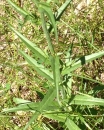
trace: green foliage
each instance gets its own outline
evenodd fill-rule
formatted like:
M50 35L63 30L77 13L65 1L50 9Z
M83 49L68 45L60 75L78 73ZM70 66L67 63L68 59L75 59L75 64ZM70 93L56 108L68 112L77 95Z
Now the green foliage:
M54 30L55 38L54 36L55 42L58 46L59 45L58 38L57 26L56 22L63 13L71 1L66 1L61 7L58 11L58 15L54 14L49 3L51 1L45 2L40 2L36 0L32 0L36 5L38 9L38 13L40 13L40 20L42 21L42 25L44 33L45 34L48 45L48 51L46 52L33 42L27 38L21 33L15 29L12 25L9 25L9 27L21 40L34 55L34 57L33 57L25 52L21 49L18 50L19 52L25 59L29 64L40 76L40 77L45 78L43 79L50 83L49 84L48 90L46 90L46 94L44 94L42 101L36 102L34 102L17 98L14 98L14 102L18 105L16 107L8 108L3 109L2 113L11 112L24 111L28 111L32 112L32 115L29 121L26 125L24 129L25 130L34 122L35 122L35 128L33 129L50 129L50 126L45 123L42 119L47 118L48 120L57 121L56 124L59 123L58 124L62 123L62 127L63 129L80 130L84 127L80 126L83 124L86 128L92 130L91 126L90 128L90 123L84 117L85 115L90 116L88 115L93 115L91 109L97 110L100 106L104 107L104 99L94 97L94 95L85 94L81 92L77 91L73 94L72 87L72 82L74 74L74 72L78 69L82 67L87 63L89 63L103 56L104 55L104 51L97 52L89 55L84 56L77 58L71 59L72 53L72 49L71 45L67 51L66 50L66 55L64 56L60 54L60 56L56 49L48 29L47 27L47 23L50 22L50 27L52 24L52 26ZM16 9L19 13L25 17L29 16L29 20L33 19L35 22L35 18L28 12L19 7L14 3L10 0L7 0L8 3ZM11 89L7 85L6 90ZM88 110L90 114L86 115ZM47 64L44 63L48 60ZM38 125L37 127L37 123L38 121ZM40 60L41 62L38 61ZM48 68L47 66L48 63Z

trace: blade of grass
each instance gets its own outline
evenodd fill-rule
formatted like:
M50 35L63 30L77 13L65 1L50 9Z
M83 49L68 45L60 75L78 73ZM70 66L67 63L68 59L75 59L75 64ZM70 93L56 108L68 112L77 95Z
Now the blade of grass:
M104 99L96 98L93 97L88 95L82 94L84 95L77 95L73 97L69 100L69 104L72 105L70 104L79 105L85 105L92 106L93 105L104 106Z
M62 5L57 11L55 14L56 20L58 21L64 12L65 10L68 6L72 0L67 0L63 3L65 4L62 4Z
M79 115L80 120L83 122L88 129L89 130L93 130L91 128L81 115Z
M44 15L46 14L50 21L54 29L54 31L57 44L58 42L58 37L57 28L54 16L51 9L49 5L49 3L37 2L37 0L33 0L33 1L37 6L40 12L41 16L43 30L46 36L47 42L48 40L48 45L52 55L53 53L54 55L54 51L53 44L52 46L51 40L48 29L47 30L47 25L45 20L45 16Z
M47 29L47 27L44 15L43 11L42 10L41 15L42 25L44 33L45 33L48 44L49 49L52 55L54 55L55 51L54 53L54 50L51 40L49 33Z
M64 113L63 115L63 113L59 113L55 112L54 114L52 113L44 113L43 116L50 119L55 120L59 122L65 122L67 116L68 115Z
M39 3L39 8L40 12L44 12L48 17L54 29L54 31L57 44L58 42L58 37L57 28L54 16L51 9L50 5L47 3ZM47 29L47 31L48 31L48 30Z
M33 115L29 121L26 125L24 129L22 130L27 130L27 129L31 123L37 119L39 117L40 113L38 112L37 112L34 114Z
M84 37L80 32L76 30L64 21L61 19L61 23L62 22L67 26L73 31L73 33L77 34L77 36L83 39Z
M28 15L31 15L29 13L18 6L13 2L10 0L6 0L10 5L14 7L17 11L18 12L25 17Z
M21 25L22 28L24 24L29 20L34 24L36 23L36 17L35 19L34 15L31 14L22 8L20 7L12 1L11 0L7 0L8 3L17 10L18 13L24 17L24 21Z
M42 59L44 62L47 57L45 53L39 48L38 47L35 43L33 43L25 37L20 33L17 31L10 25L11 26L9 26L11 30L15 33L16 33L16 34L23 42L37 57Z
M41 102L35 102L37 103L33 102L28 103L30 102L23 103L22 101L22 103L15 107L11 108L7 108L3 109L2 113L7 112L11 112L24 111L30 111L34 112L39 111L39 107L41 106L39 106ZM48 106L44 109L48 111L53 111L57 109L58 111L59 107L59 106L57 102L56 101L52 101L51 105L50 103L49 106ZM22 100L22 99L21 98L21 100Z
M60 105L61 105L60 101L59 100L59 89L60 75L60 68L59 57L57 56L53 56L55 57L51 57L51 64L53 72L54 82L56 89L57 100Z
M31 103L28 103L22 104L16 107L11 108L7 108L3 109L2 113L3 112L11 112L24 111L31 110L29 111L33 110L31 111L36 111L39 105L39 103L29 102Z
M104 85L104 83L101 82L96 80L92 79L86 75L84 76L78 75L74 73L70 75L73 76L83 79L85 79L91 81L95 83L97 83L101 85ZM86 76L86 77L85 78L85 76Z
M28 123L25 127L24 130L26 130L32 122L38 118L38 117L42 112L44 110L50 105L48 104L52 104L51 103L55 97L55 90L56 89L53 88L49 89L49 90L44 98L37 109L38 113L37 111L31 118Z
M29 100L25 100L20 98L13 98L13 101L17 104L25 104L31 102Z
M43 77L52 82L53 82L53 77L51 72L49 70L48 72L48 68L47 70L43 65L37 63L37 61L28 55L24 52L20 50L19 51L20 53L26 60L38 73L39 74Z
M38 112L42 112L43 110L47 110L46 109L52 102L55 98L56 94L56 89L54 88L50 88L43 99L39 106L38 110L40 111Z
M62 6L54 13L55 21L59 21L62 15L72 0L66 0L66 3L65 1L63 5L62 3ZM48 32L51 32L52 28L53 28L51 24L48 30L50 31Z
M68 128L70 130L82 130L69 118L67 118L65 124Z
M84 56L80 58L73 64L71 65L73 66L69 66L65 68L62 72L62 76L63 75L67 74L75 70L83 65L96 59L99 58L104 55L104 51L101 51L101 52L90 54L92 55Z

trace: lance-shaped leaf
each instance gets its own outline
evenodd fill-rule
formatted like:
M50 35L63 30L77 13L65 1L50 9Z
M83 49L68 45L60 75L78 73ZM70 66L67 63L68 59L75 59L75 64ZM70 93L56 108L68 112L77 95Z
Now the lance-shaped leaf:
M36 16L28 12L16 4L12 1L11 0L7 0L8 3L13 7L14 7L17 12L24 17L24 20L22 24L21 23L22 27L27 21L31 21L34 25L37 21L38 20L34 17Z
M46 36L46 37L48 44L49 49L51 53L51 55L54 55L54 49L50 36L49 32L48 32L46 23L44 14L45 13L41 12L41 17L43 30Z
M62 75L68 74L73 71L87 63L92 61L98 58L99 58L104 55L104 51L101 51L101 52L90 54L92 55L84 56L78 59L75 63L70 66L66 67L62 72Z
M55 14L56 20L59 20L62 15L72 0L67 0L63 3L65 4L62 4L62 5L57 11Z
M18 6L12 1L10 0L6 0L10 5L14 7L17 11L19 13L25 17L28 15L31 15L29 13Z
M43 77L52 82L53 82L53 76L51 72L49 70L48 72L48 68L47 70L43 65L37 63L37 61L28 55L24 52L20 50L19 51L20 53L26 60L37 72L39 74Z
M55 120L59 122L65 122L66 118L68 114L64 113L61 113L60 110L58 114L56 110L56 112L52 113L54 112L50 113L52 112L48 113L48 112L43 114L43 116L50 119Z
M40 113L45 110L47 110L48 106L50 106L51 105L53 100L55 99L56 93L56 89L54 88L50 88L43 99L38 108L38 110Z
M40 113L38 112L37 112L34 114L33 115L30 119L29 122L28 122L23 130L27 130L29 126L33 121L34 123L34 119L35 120L39 117Z
M51 64L53 72L54 83L56 88L56 92L57 98L58 103L60 104L59 97L59 89L60 75L60 68L59 57L58 56L55 56L51 57Z
M41 104L42 102L27 102L23 104L23 103L15 107L12 108L5 108L5 109L4 108L2 112L32 111L32 112L34 111L35 112L35 111L39 111L39 108L41 108L41 106L42 104ZM45 110L47 110L47 111L53 111L59 108L59 106L57 102L53 101L50 103L48 105L50 106L44 107ZM43 110L42 108L41 110ZM48 99L48 98L47 98ZM41 104L41 105L40 104ZM44 105L45 106L45 105Z
M12 108L7 108L3 109L2 113L3 112L11 112L24 111L28 111L26 110L30 111L34 111L32 110L36 111L39 105L39 103L29 102L31 103L28 103L22 104Z
M32 101L22 99L20 98L13 98L13 101L17 104L23 104L30 103Z
M67 8L69 4L70 4L72 0L66 0L59 9L55 12L54 17L55 15L55 21L59 21L61 17ZM48 30L49 30L50 33L53 27L51 25Z
M36 113L31 118L25 127L24 130L26 130L31 123L39 117L39 115L41 115L42 112L43 112L44 110L47 110L48 107L49 107L49 105L51 104L55 97L55 89L54 88L50 88L45 97L44 98L41 103L41 101L39 107L37 109ZM48 110L49 110L49 109Z
M81 121L82 122L83 122L88 129L88 130L92 130L90 126L89 125L81 115L79 115L79 117Z
M47 57L45 53L34 43L33 43L25 37L11 26L9 26L13 32L17 33L16 34L23 42L34 54L36 56L44 61L45 61L45 60Z
M82 94L84 95L76 95L72 97L69 101L70 106L71 104L80 105L88 105L92 106L93 105L104 106L104 99L96 98L93 97L88 95Z
M39 3L39 7L40 13L44 12L46 14L50 21L54 29L55 37L56 37L56 41L58 44L58 37L57 28L54 16L52 12L51 8L48 3Z
M73 122L74 121L69 118L67 118L65 124L69 130L82 130Z

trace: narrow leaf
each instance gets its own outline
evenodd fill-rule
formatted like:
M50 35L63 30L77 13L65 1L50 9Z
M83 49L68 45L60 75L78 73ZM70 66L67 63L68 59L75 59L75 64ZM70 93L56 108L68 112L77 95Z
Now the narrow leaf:
M43 114L43 116L50 119L55 120L59 122L65 122L67 115L68 114L63 113L65 114L61 113L59 113L55 112L57 113L52 114L54 113L47 113Z
M56 20L59 20L62 15L63 14L65 10L68 6L72 0L67 0L63 3L65 4L62 4L62 5L57 11L55 14Z
M91 128L81 115L79 115L80 120L83 122L88 129L89 130L93 130Z
M42 112L43 110L47 110L46 109L52 102L55 98L56 94L56 89L54 88L50 88L43 99L39 106L38 110L40 111L38 112Z
M39 117L40 113L37 112L34 114L33 115L29 121L26 125L24 129L22 130L27 130L30 124L34 121Z
M13 98L13 101L17 104L25 104L31 102L29 100L25 100L20 98Z
M104 85L102 82L89 78L91 77L85 76L87 77L79 75L78 75L74 73L70 75L83 79L85 79L91 81L95 83L97 83L101 85Z
M43 51L39 48L38 47L35 43L33 43L25 37L23 35L17 31L11 26L9 26L12 30L12 31L16 33L16 34L23 42L28 48L32 50L32 51L35 55L43 60L45 60L47 56L46 55Z
M71 65L73 66L69 66L65 68L62 72L62 76L63 75L67 74L75 70L83 65L96 59L99 58L104 55L104 51L101 51L101 52L90 54L92 55L84 56L80 58L73 64Z
M43 11L41 11L41 17L43 30L46 36L46 37L48 44L49 49L52 55L54 54L54 48L52 44L49 32L48 32L46 23L45 18Z
M11 108L7 108L3 109L2 113L3 112L11 112L24 111L28 111L26 110L31 111L32 110L36 111L39 105L39 103L30 102L30 103L21 104L21 105Z
M39 74L43 77L52 82L53 82L53 77L51 72L49 70L48 72L48 68L47 70L43 65L37 63L37 61L28 55L24 52L20 50L19 51L20 53L26 60L37 72Z
M33 14L30 13L25 10L16 4L12 1L11 0L7 0L8 3L13 7L14 7L14 8L18 13L24 17L24 21L22 21L23 23L22 22L21 27L23 27L23 26L27 21L31 21L33 24L37 22L37 21Z
M30 15L30 14L15 4L15 3L10 0L6 0L9 4L15 8L19 13L25 17L28 15Z
M70 130L82 130L69 118L67 118L65 124L68 128Z
M39 3L39 10L43 10L43 11L48 17L54 29L55 37L56 37L56 41L58 44L58 37L57 28L54 16L51 9L50 5L47 3L41 3L43 2Z
M42 102L25 102L27 103L22 103L15 107L11 108L7 108L3 109L2 113L3 112L11 112L24 111L35 111L33 112L38 111L39 111L39 107L42 106L39 104ZM54 111L54 110L59 108L59 106L57 102L55 101L51 101L53 102L49 104L49 107L48 105L46 109L45 107L45 110L50 111ZM39 106L39 105L40 105L41 106Z
M104 106L104 99L97 98L91 97L93 96L86 95L82 94L84 95L76 95L70 99L69 104L72 105L70 104L79 105L91 105L89 106L95 105Z
M57 56L53 56L51 59L51 63L53 72L54 82L56 89L57 100L60 105L59 96L59 89L60 75L60 68L59 57Z

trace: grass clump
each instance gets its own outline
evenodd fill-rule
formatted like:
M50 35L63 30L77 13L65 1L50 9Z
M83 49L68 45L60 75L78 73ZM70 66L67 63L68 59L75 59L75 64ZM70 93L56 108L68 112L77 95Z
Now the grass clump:
M12 9L10 15L8 14L6 18L12 20L6 24L7 28L7 31L4 30L4 36L8 36L6 43L6 51L3 50L1 60L2 61L1 68L2 69L1 74L5 77L1 79L6 82L1 84L2 94L4 101L2 104L3 110L1 107L1 118L3 118L3 123L6 122L8 123L2 127L9 129L24 129L22 130L30 129L40 129L44 130L49 129L55 129L59 130L66 129L72 130L89 129L91 130L96 129L103 129L104 126L103 121L104 121L103 114L104 103L103 94L104 87L103 74L103 58L101 58L104 54L102 47L103 42L102 38L102 32L100 32L103 28L103 23L99 24L102 19L102 15L103 10L98 1L101 18L94 21L92 20L96 18L96 13L91 13L90 19L88 19L88 14L92 8L89 7L88 10L84 10L77 15L73 11L74 9L73 2L68 0L55 3L52 1L46 1L48 2L34 0L26 2L22 5L16 1L7 0L8 4L8 10ZM9 59L7 60L4 54L9 50L8 55ZM17 22L13 24L13 18ZM32 10L31 7L35 7L35 9ZM62 5L61 7L57 7L58 5ZM54 9L56 12L52 13ZM11 36L12 41L9 40ZM34 10L36 13L34 14ZM26 63L24 59L27 61ZM16 35L15 37L14 32Z

